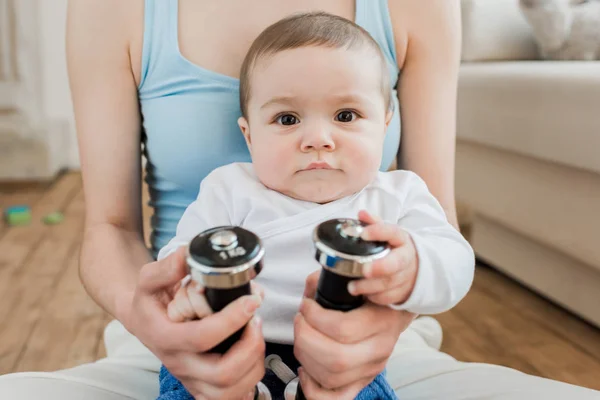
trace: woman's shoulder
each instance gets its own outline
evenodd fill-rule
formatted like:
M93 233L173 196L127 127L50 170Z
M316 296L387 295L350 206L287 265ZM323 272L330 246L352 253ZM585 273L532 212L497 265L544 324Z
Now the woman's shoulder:
M91 1L72 1L68 2L67 40L77 46L78 41L83 45L76 48L80 54L82 48L87 48L89 52L95 53L98 58L107 56L116 62L120 60L127 60L137 81L139 80L143 39L145 0L93 0ZM122 67L122 63L114 66Z
M126 40L131 39L133 32L143 28L144 0L130 0L126 1L116 0L94 0L90 1L72 1L68 3L68 20L73 23L77 22L88 27L87 31L91 34L96 34L107 38L120 37Z
M458 40L461 24L460 18L461 0L429 0L424 2L409 0L388 0L388 7L394 34L398 63L401 68L411 55L410 47L414 49L416 45L421 46L423 42L439 43L441 52L447 41L440 39L448 37Z

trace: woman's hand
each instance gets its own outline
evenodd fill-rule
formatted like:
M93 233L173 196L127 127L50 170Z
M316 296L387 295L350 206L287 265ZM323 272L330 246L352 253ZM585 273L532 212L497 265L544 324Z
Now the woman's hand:
M209 315L202 319L182 322L175 322L170 319L167 313L168 304L172 301L177 284L186 274L183 247L176 252L162 260L147 264L141 270L138 282L126 327L156 355L173 375L178 378L195 399L243 399L250 395L265 373L264 362L265 344L259 319L254 314L262 299L259 295L244 296L231 303L220 312ZM240 340L223 355L205 353L224 340L248 323Z
M368 302L357 309L347 312L324 309L312 299L315 293L320 272L319 270L308 277L304 294L306 298L302 302L299 313L294 322L294 333L295 337L294 354L302 365L299 374L303 392L308 399L352 399L379 374L383 371L401 332L405 330L416 315L403 311L398 311Z

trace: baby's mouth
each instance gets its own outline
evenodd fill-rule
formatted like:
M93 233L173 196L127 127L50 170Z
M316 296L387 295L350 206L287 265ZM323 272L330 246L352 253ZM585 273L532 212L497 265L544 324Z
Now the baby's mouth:
M317 162L313 162L311 163L305 168L303 170L329 170L333 169L327 162L319 161Z

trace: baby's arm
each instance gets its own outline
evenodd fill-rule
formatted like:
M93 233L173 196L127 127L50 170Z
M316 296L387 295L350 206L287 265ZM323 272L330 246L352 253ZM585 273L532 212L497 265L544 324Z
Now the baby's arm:
M433 195L428 190L424 181L415 174L412 174L410 189L403 205L405 212L398 222L399 226L408 233L415 247L418 261L417 277L411 294L405 302L393 307L421 314L434 314L444 312L452 308L466 296L473 282L475 263L475 256L472 247L457 229L448 222L444 210Z
M473 249L460 233L449 223L441 206L435 198L428 190L423 180L413 173L407 173L400 177L398 192L406 194L401 204L403 214L396 223L386 223L364 211L359 214L359 218L369 224L362 237L367 240L387 241L392 248L391 252L384 258L374 262L370 268L365 269L365 278L351 283L348 288L354 295L363 294L372 302L419 314L434 314L444 312L455 306L467 293L472 283L474 272L475 259ZM384 207L397 207L397 204L385 204Z

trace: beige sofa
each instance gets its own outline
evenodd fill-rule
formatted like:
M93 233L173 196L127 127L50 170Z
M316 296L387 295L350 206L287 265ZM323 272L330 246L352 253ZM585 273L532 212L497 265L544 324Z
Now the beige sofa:
M457 132L457 199L472 211L470 239L479 258L595 325L600 326L600 62L553 62L539 60L529 27L520 13L516 0L464 0L463 5L463 62L460 73Z

